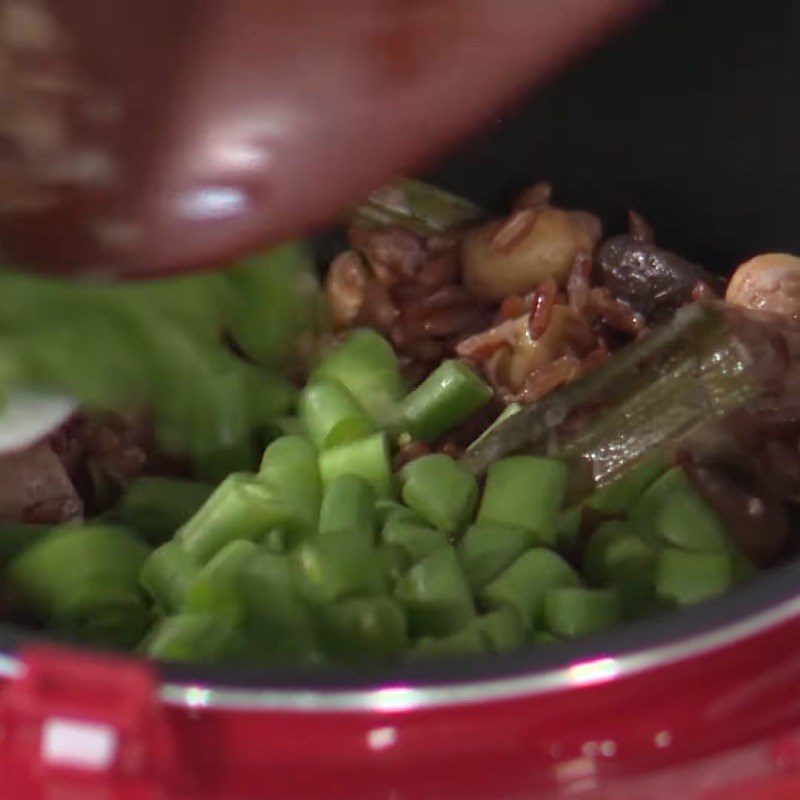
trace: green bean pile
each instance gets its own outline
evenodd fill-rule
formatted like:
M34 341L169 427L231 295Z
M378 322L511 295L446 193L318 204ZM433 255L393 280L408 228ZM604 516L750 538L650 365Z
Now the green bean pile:
M21 534L9 528L1 537L0 563L19 609L47 631L95 644L136 650L158 659L243 664L340 664L507 651L527 643L568 640L593 634L623 621L691 604L724 591L752 571L709 506L701 499L682 470L653 458L579 506L565 507L568 477L566 464L548 457L520 455L494 462L482 483L460 463L441 453L422 456L393 471L393 451L405 435L432 443L488 403L492 392L470 369L455 361L445 361L407 396L394 350L374 331L356 330L314 369L292 415L280 421L284 434L269 443L257 472L230 473L216 488L188 480L141 478L112 510L95 522Z

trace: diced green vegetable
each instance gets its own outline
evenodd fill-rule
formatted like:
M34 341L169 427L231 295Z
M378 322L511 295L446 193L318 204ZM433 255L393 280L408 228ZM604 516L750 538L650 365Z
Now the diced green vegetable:
M603 586L608 579L608 566L613 557L609 557L609 553L615 542L633 535L635 530L629 522L621 520L610 520L597 527L590 537L583 556L583 572L590 583L595 586Z
M323 604L359 594L379 594L387 589L384 564L376 548L365 548L361 542L350 542L333 538L317 538L303 542L294 555L299 575L298 586L303 596L314 603Z
M531 642L538 644L550 644L562 641L548 631L535 631L531 637Z
M245 607L247 630L256 642L260 643L266 659L277 662L314 660L316 652L316 638L309 609L298 593L295 580L295 567L288 557L263 553L246 565L241 575L241 584Z
M566 561L552 551L544 548L534 548L519 557L504 571L481 590L479 598L486 609L497 609L508 606L518 613L527 630L534 630L541 620L544 595L551 588L580 585L579 577Z
M533 532L538 543L553 546L555 542L555 530L557 513L564 500L567 480L566 464L556 459L531 456L514 456L494 463L489 467L486 483L477 518L478 523L495 523L520 527Z
M464 571L471 587L476 591L498 575L533 544L531 532L519 528L488 523L471 525L468 529L458 547L458 551Z
M411 562L416 562L429 555L439 549L448 547L448 543L445 537L440 531L419 523L408 521L400 517L395 517L387 522L382 531L382 539L388 544L396 545L401 548Z
M395 225L423 235L447 232L479 219L484 214L479 208L464 198L418 180L405 179L377 189L355 210L354 215L359 222L371 226Z
M469 587L459 565L454 551L450 547L437 550L413 566L395 587L395 595L408 615L410 630L413 635L429 635L440 636L454 632L466 626L474 618L475 610Z
M227 328L240 347L252 358L261 363L280 363L293 356L299 338L320 328L323 317L323 303L316 278L316 271L307 246L300 243L289 243L264 254L260 254L244 260L222 273L229 287Z
M627 618L633 619L656 610L655 593L655 568L657 552L653 547L634 534L634 528L628 523L617 521L609 521L600 526L590 538L584 561L584 572L592 585L613 589L619 598L623 615Z
M387 596L355 597L338 601L326 607L322 613L322 634L324 650L333 656L336 661L349 662L394 658L404 652L408 646L407 625L405 615L397 603Z
M271 529L278 526L297 530L301 528L306 520L300 518L298 510L290 506L281 497L277 497L255 476L236 472L225 479L196 514L181 527L176 535L176 540L190 557L200 565L205 564L228 543L237 539L259 540Z
M207 484L194 481L162 477L141 477L131 484L109 516L110 520L134 530L149 541L155 543L164 542L201 507L213 491L213 487Z
M271 443L264 452L257 478L291 513L294 519L282 526L289 535L293 535L295 540L312 535L317 530L322 492L322 485L318 467L316 451L307 439L297 436L284 436Z
M57 280L7 271L3 274L0 307L0 352L4 366L0 393L41 388L74 397L88 408L119 410L138 404L152 409L160 445L165 451L189 456L197 473L218 479L224 476L223 469L252 469L250 438L270 414L292 402L294 391L278 373L254 368L235 354L221 336L243 318L227 273L209 274L149 281L109 284ZM297 248L282 248L280 252L263 257L255 271L274 285L274 294L261 310L280 307L273 301L298 263ZM289 339L306 332L306 318L293 313ZM295 262L284 272L275 262L281 260Z
M290 538L282 528L274 528L265 535L262 541L262 545L265 550L273 554L280 555L286 553L289 548Z
M149 612L139 585L139 574L149 549L122 529L100 524L72 524L55 530L26 549L10 562L4 575L23 609L45 623L50 631L76 638L85 643L130 647L141 639L149 619Z
M556 518L556 549L562 555L570 559L577 557L581 548L580 536L583 517L583 506L577 505L561 511Z
M611 591L590 589L575 587L563 587L549 590L544 597L544 622L549 631L559 638L570 639L578 638L607 629L620 621L620 610L617 596Z
M616 515L628 513L644 492L656 479L666 471L668 466L667 461L662 453L659 453L635 466L631 470L615 481L599 489L585 501L587 506L594 510Z
M243 619L244 610L241 592L237 584L231 581L214 580L197 576L188 589L181 610L181 614L210 614L222 620L226 620L230 626L239 626Z
M160 609L168 613L173 613L182 607L188 589L200 568L176 541L168 541L152 552L143 563L139 578L142 586Z
M479 655L487 652L488 648L486 640L477 626L471 625L461 630L441 637L426 636L420 639L416 644L412 652L412 657L422 657L429 658L468 655Z
M251 541L243 540L237 540L231 542L215 555L200 571L200 576L213 580L236 580L241 572L244 566L260 552L260 548Z
M184 613L161 620L147 638L144 647L146 654L153 658L169 661L204 662L216 662L240 656L243 646L241 634L224 618L207 613Z
M378 499L375 506L380 526L383 527L389 520L400 519L424 525L424 521L420 515L406 506L391 499Z
M453 459L441 454L433 454L416 459L405 465L401 472L403 501L436 528L449 535L456 534L473 517L478 497L478 486L475 477Z
M392 586L398 582L412 565L412 559L401 545L387 543L379 547L378 551L383 563L384 572Z
M525 626L516 611L509 607L504 607L478 617L474 623L485 642L487 649L491 652L505 652L517 648L524 642L525 634Z
M304 427L315 446L320 450L362 438L374 431L374 426L367 415L350 392L340 382L323 379L319 379L305 387L300 400L300 414Z
M46 536L52 530L52 526L22 523L0 523L0 570L4 568L11 560L24 550Z
M366 549L376 544L378 522L375 507L375 494L370 484L358 476L352 475L342 475L334 480L328 487L324 495L320 515L319 533L321 537L328 537L357 544Z
M388 499L394 495L391 461L385 434L378 433L371 436L326 450L319 457L319 467L324 487L328 487L338 478L344 475L355 475L361 477L373 487L377 498Z
M403 390L403 381L397 358L391 346L377 333L368 329L360 329L351 333L345 342L330 353L317 367L311 377L312 382L321 379L337 381L346 387L368 414L376 427L392 429L395 425L398 415L399 403Z
M665 473L648 488L631 512L631 521L644 536L654 536L667 544L689 550L709 552L722 552L728 550L730 545L724 525L718 516L696 491L682 469L674 468Z
M428 377L405 398L402 408L404 426L415 439L432 442L462 422L488 402L492 396L492 390L467 366L457 360L446 360L441 363Z
M668 547L663 549L659 554L656 567L656 592L659 599L671 605L684 606L691 605L719 594L730 588L734 582L734 572L733 561L730 555L722 553L689 552L675 548Z

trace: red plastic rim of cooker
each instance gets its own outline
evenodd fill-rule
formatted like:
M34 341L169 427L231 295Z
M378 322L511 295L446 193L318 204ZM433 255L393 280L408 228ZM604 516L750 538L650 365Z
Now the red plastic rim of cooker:
M377 670L230 671L211 667L162 666L29 641L14 631L20 655L0 656L0 671L7 680L0 693L0 785L21 787L15 797L43 797L55 787L103 786L120 798L160 798L343 797L445 798L537 798L575 792L618 800L756 798L796 797L800 786L800 653L800 599L794 592L800 578L800 564L791 563L729 595L682 614L671 614L583 642L495 658L449 660ZM106 757L86 757L99 749Z

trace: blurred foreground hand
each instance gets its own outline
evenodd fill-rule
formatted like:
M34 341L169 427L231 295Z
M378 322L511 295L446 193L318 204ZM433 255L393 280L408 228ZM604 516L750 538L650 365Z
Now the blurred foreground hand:
M410 168L490 115L522 89L542 79L580 49L589 46L642 6L640 0L179 0L0 0L0 247L7 263L54 272L109 276L148 274L209 265L330 221L342 209L394 173Z

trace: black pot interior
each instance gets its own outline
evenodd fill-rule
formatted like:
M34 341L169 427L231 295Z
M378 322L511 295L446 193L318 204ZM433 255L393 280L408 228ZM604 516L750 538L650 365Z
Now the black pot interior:
M800 106L796 88L800 70L800 5L787 0L763 0L758 4L670 3L524 101L427 174L432 181L499 210L518 189L542 178L553 182L557 204L599 212L609 232L622 230L627 209L637 209L654 225L659 243L718 272L729 273L737 263L760 251L800 251ZM358 670L229 670L219 667L163 666L166 679L233 686L316 687L321 689L392 682L433 684L544 670L592 655L629 652L711 630L792 597L800 583L800 562L794 560L726 596L687 611L633 624L582 642L525 650L510 655ZM0 648L13 651L29 635L0 628ZM335 243L321 237L322 254Z

